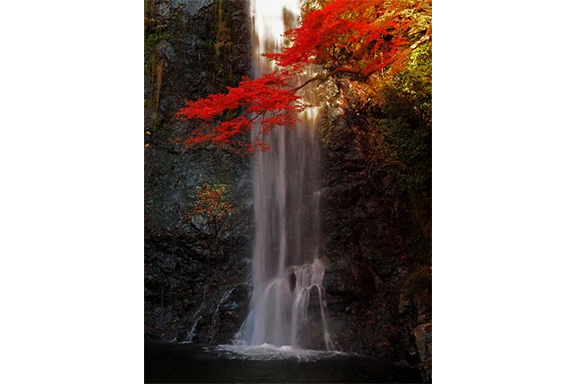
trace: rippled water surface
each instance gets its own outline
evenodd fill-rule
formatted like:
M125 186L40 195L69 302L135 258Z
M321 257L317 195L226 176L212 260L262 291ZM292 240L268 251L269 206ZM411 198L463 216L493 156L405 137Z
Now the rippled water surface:
M364 356L334 352L299 350L287 346L278 348L265 344L254 347L243 347L227 345L219 346L205 346L194 344L147 342L145 346L145 383L396 383L408 383L420 381L416 372L386 364L379 360Z

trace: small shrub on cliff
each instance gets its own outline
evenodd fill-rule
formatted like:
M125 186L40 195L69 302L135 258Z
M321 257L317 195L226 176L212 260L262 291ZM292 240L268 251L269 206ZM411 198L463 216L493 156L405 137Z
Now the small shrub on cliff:
M192 208L187 214L191 227L202 234L216 238L225 237L229 229L228 218L232 215L236 208L234 204L227 198L228 190L226 185L214 185L207 184L197 188L195 199L195 203Z

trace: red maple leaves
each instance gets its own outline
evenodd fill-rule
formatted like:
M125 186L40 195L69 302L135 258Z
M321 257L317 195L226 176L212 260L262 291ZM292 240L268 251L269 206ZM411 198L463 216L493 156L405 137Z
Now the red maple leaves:
M260 124L261 130L259 134L263 135L277 126L286 126L290 128L294 126L297 120L297 114L305 109L299 98L289 87L289 81L290 77L287 72L275 72L256 79L243 78L237 87L228 89L228 93L211 95L206 98L195 101L187 101L186 106L175 115L188 120L198 119L204 122L203 126L195 131L193 136L185 140L186 146L205 141L222 142L226 143L230 142L232 137L252 129L256 120ZM214 127L212 125L215 119L222 117L227 112L237 113L242 111L244 114L222 122ZM248 147L249 151L267 149L263 142L258 140ZM253 116L249 118L244 115Z
M256 79L243 78L237 87L228 89L228 94L217 94L195 101L187 101L185 106L175 115L188 120L197 119L201 122L200 127L193 132L193 136L184 141L187 146L206 141L229 143L233 137L253 129L255 122L259 123L260 131L253 143L247 147L249 151L265 150L269 148L261 137L277 126L292 128L298 119L298 114L307 107L296 93L304 86L316 80L324 80L341 73L356 74L366 79L378 71L401 69L403 63L403 49L408 41L404 38L407 22L398 10L403 0L359 0L331 0L321 9L309 11L303 16L300 27L287 31L285 35L292 44L282 52L264 54L268 59L274 60L281 69ZM295 84L296 75L308 64L316 64L320 69L319 74L299 85Z
M400 1L364 0L357 1L345 0L335 0L328 3L321 9L304 14L300 27L290 30L285 33L292 45L282 52L267 54L265 56L276 61L279 66L300 69L305 64L320 64L330 72L337 70L341 72L359 73L366 77L389 66L399 59L399 48L407 43L400 33L405 30L406 23L397 10Z

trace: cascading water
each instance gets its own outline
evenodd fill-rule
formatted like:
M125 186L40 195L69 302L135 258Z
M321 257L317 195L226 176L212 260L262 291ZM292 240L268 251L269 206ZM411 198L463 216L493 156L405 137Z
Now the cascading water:
M326 323L324 289L322 285L324 267L318 257L318 249L320 233L318 179L319 150L315 135L316 113L312 111L301 117L302 122L289 132L283 127L276 128L266 136L272 148L269 152L257 153L253 172L256 232L253 258L252 276L254 288L248 316L239 333L237 343L252 346L266 344L331 350L332 346ZM275 65L263 58L262 53L280 51L284 42L283 33L296 25L299 8L298 0L251 0L254 49L254 77L274 71ZM303 95L310 102L312 95Z

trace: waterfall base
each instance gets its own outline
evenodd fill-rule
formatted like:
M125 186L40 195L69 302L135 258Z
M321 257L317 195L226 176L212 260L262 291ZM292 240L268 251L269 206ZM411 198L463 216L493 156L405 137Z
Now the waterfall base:
M284 346L278 347L264 342L263 344L254 346L240 345L220 345L213 347L205 347L214 352L220 352L243 359L252 360L271 360L294 359L301 361L311 361L337 355L347 355L346 353L338 351L326 351L296 348L291 346Z
M272 279L261 292L255 292L252 301L250 314L238 335L235 344L241 346L253 346L268 345L280 348L288 346L292 348L310 348L320 350L333 350L334 348L328 329L326 310L325 290L322 284L324 273L324 267L320 260L316 259L313 263L289 267L282 276Z

